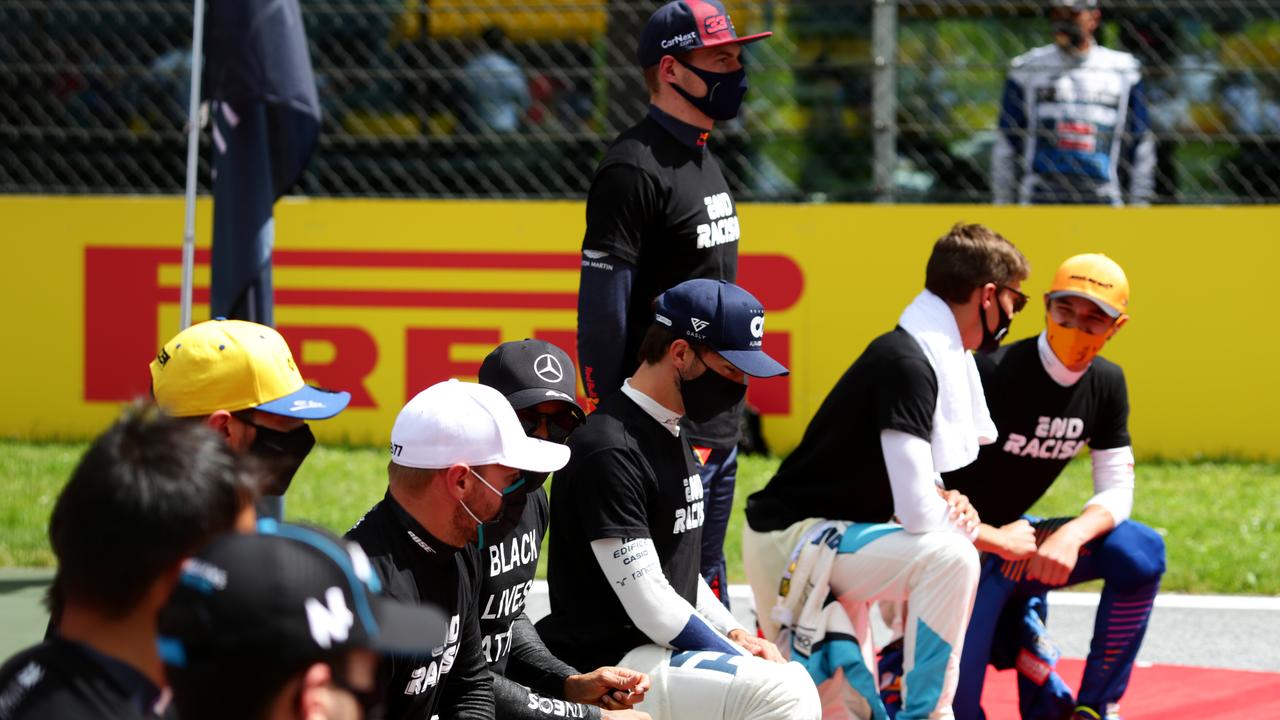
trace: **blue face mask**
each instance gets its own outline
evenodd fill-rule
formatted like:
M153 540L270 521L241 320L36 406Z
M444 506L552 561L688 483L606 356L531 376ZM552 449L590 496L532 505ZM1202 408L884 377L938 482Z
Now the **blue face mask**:
M675 57L681 65L701 79L707 87L707 94L702 97L695 97L678 85L671 83L675 90L696 108L712 119L718 121L728 121L737 116L748 89L745 67L724 74L695 67Z
M482 549L486 547L486 540L499 541L506 537L519 521L523 513L527 499L527 492L520 492L526 485L526 479L523 475L511 485L500 491L472 469L468 468L471 473L488 489L501 497L502 501L499 510L493 518L487 521L481 521L461 499L459 503L466 513L476 522L478 535L477 546Z

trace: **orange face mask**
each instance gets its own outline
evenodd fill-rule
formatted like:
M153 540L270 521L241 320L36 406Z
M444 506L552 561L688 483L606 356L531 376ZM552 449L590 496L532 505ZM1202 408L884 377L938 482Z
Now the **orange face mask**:
M1048 344L1058 359L1069 368L1080 368L1090 363L1110 337L1127 321L1128 317L1123 315L1106 333L1095 335L1089 334L1078 328L1069 328L1054 322L1051 315L1046 315L1046 331Z

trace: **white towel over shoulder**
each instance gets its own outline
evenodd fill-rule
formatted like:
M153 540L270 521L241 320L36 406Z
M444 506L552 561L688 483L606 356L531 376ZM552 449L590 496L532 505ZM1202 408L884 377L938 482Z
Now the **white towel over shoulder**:
M903 311L898 324L917 340L937 376L938 395L930 441L935 469L940 474L963 467L976 460L980 445L994 443L997 437L997 430L991 418L974 358L964 347L954 316L946 302L926 289Z

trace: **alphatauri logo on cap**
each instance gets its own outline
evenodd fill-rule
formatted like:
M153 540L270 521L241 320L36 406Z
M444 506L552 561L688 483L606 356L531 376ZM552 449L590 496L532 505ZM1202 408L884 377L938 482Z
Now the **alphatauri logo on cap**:
M707 321L695 318L691 318L691 323L694 333L701 333L703 329L709 326L709 321Z
M558 359L549 354L542 354L534 361L534 371L537 376L546 382L557 383L563 379L563 369Z
M750 331L753 336L757 338L762 338L764 333L763 329L764 317L763 315L757 315L750 320Z

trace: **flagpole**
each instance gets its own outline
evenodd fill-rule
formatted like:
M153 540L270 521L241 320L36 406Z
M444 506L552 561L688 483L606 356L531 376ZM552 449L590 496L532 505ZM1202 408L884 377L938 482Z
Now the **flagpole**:
M197 188L198 154L200 125L199 121L200 85L204 28L204 0L194 0L193 37L192 47L188 123L187 164L185 208L180 305L180 330L191 325L195 242L195 207Z

